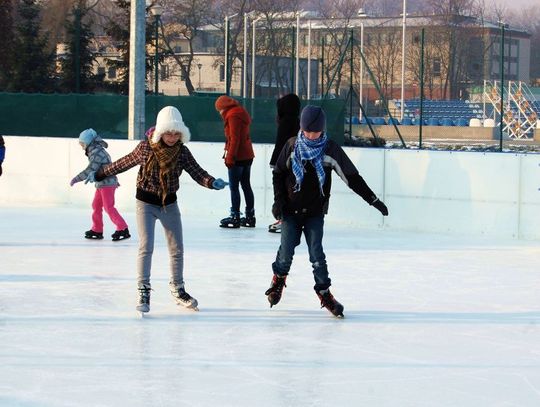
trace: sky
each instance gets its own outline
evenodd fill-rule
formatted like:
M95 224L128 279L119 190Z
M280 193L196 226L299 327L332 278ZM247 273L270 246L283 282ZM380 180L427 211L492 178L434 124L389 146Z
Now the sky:
M136 312L135 260L138 240L133 213L123 212L133 232L133 239L111 242L112 224L105 222L106 239L91 242L82 237L90 222L90 210L67 207L1 207L0 212L0 344L0 403L1 407L160 406L338 406L537 407L540 403L540 279L538 242L407 233L338 227L327 221L324 242L335 297L345 305L345 319L337 319L321 308L312 288L313 281L305 243L299 245L281 302L271 310L264 293L271 280L271 267L281 235L267 233L265 218L256 228L227 230L217 227L217 220L183 217L187 291L199 300L199 312L178 309L168 291L167 251L161 226L157 224L153 267L151 312L143 319Z

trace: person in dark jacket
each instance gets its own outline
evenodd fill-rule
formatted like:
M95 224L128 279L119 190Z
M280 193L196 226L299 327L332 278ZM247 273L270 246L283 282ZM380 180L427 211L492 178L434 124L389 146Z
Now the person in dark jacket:
M215 107L222 117L224 122L224 132L226 140L223 157L228 171L231 200L230 216L221 220L220 227L228 228L255 227L256 222L254 204L254 194L250 182L250 173L254 157L254 153L250 136L250 129L251 119L248 112L242 107L238 101L226 95L222 95L215 101ZM239 189L240 185L243 191L245 200L245 217L240 218L240 210L241 198Z
M0 177L2 174L2 164L5 157L5 145L4 141L3 136L0 135Z
M270 167L273 169L277 161L279 155L288 140L292 137L297 136L300 128L299 119L301 104L300 100L296 94L291 93L284 96L277 100L277 119L277 132L275 146L270 161ZM268 227L268 231L274 233L281 233L281 220L278 220Z
M271 211L276 219L282 219L281 243L272 267L273 276L270 288L265 292L271 307L280 301L287 277L292 263L295 247L299 245L302 233L304 233L312 266L315 283L314 289L323 307L327 308L334 316L343 317L343 306L334 298L329 289L331 284L327 267L326 259L322 244L324 217L328 210L331 187L331 174L333 169L353 191L359 195L368 203L380 211L383 216L388 216L388 209L368 186L342 148L336 143L328 138L325 132L326 119L324 110L318 106L307 105L302 112L300 122L301 131L297 137L289 140L280 154L273 171L274 203Z

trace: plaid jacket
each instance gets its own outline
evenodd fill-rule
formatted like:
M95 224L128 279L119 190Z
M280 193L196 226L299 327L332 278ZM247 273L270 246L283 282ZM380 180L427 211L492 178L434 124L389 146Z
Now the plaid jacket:
M152 154L152 150L148 141L145 140L140 142L132 152L109 165L102 167L103 172L106 176L115 175L124 172L137 165L141 166L138 173L136 184L137 190L154 195L159 196L160 191L159 172L157 168L153 169L150 175L147 179L143 179L144 170L148 157ZM179 188L179 177L185 169L193 180L199 184L213 190L212 184L215 179L200 167L187 147L182 144L176 165L168 179L167 192L170 195L174 195Z

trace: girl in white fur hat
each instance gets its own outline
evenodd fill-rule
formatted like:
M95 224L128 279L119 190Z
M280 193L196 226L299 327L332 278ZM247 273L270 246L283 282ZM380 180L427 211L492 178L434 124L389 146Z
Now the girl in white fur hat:
M185 291L183 275L183 259L184 253L181 218L176 193L179 188L179 178L184 169L199 184L210 189L222 189L228 184L221 179L212 177L200 167L185 144L190 140L190 132L184 123L181 114L175 107L166 106L158 114L155 127L147 132L148 139L140 142L131 153L111 164L101 167L95 175L95 180L99 181L109 176L121 173L135 166L140 165L136 183L136 210L139 238L139 251L137 261L139 300L136 309L144 314L150 310L150 290L151 261L154 245L155 224L158 219L164 227L170 258L170 290L177 303L188 308L197 309L198 301Z
M85 232L85 238L90 239L103 239L103 209L107 213L111 220L116 225L116 230L111 236L113 241L123 240L130 237L128 225L115 207L115 201L114 196L119 184L116 176L111 176L95 183L96 190L92 204L92 224L91 229ZM81 172L70 181L70 187L78 182L86 180L89 174L98 170L102 165L111 163L111 158L105 149L109 146L93 129L89 128L80 133L79 139L79 143L88 157L89 163L86 169Z

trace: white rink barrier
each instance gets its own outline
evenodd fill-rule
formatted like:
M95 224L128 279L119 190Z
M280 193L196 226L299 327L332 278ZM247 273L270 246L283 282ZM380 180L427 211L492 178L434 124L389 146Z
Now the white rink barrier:
M358 148L346 147L345 150L368 184L389 208L390 215L384 218L352 191L334 174L328 221L363 228L508 237L540 240L540 154L457 152ZM76 139L11 136L5 136L6 156L3 166L4 173L0 178L0 206L29 206L70 205L90 208L95 186L90 184L79 183L70 188L69 181L87 166L87 159ZM178 194L181 211L185 214L220 219L228 214L230 203L229 190L215 191L200 187L184 172ZM262 227L271 221L271 208L273 197L271 174L268 163L274 146L269 144L254 144L256 157L252 169L252 184L255 194L256 214ZM213 176L227 179L227 170L222 161L223 143L190 142L188 146L199 164ZM116 204L120 210L135 211L135 182L139 166L119 175L121 186L117 191ZM139 141L121 140L107 140L111 157L115 160L132 151Z

